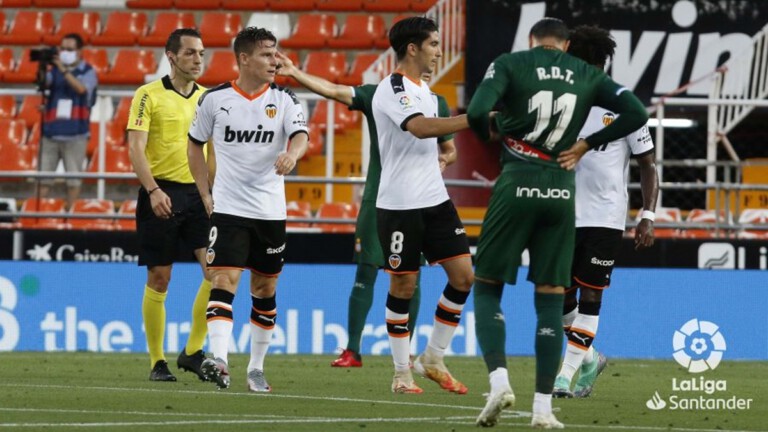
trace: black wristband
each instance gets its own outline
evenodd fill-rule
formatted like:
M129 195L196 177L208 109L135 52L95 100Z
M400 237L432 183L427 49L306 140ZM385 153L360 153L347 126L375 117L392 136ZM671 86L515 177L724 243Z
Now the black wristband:
M155 191L159 190L160 188L160 186L157 186L157 187L149 191L148 190L148 195L150 195Z

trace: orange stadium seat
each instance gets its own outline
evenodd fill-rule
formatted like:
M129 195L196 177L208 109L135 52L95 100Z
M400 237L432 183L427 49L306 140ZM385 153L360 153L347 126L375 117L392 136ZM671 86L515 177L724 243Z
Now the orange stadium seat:
M412 11L422 13L427 12L430 8L436 4L436 0L410 0L410 8Z
M33 6L40 8L76 8L80 6L80 0L33 0Z
M173 0L127 0L126 4L126 8L151 9L172 9L173 5Z
M326 46L328 40L334 37L337 30L336 19L334 15L322 14L306 14L300 16L294 28L293 34L287 39L280 42L281 46L289 48L302 48L306 49L317 48L322 48Z
M310 52L306 57L303 68L306 73L324 78L332 82L336 82L339 77L345 74L347 67L345 54L337 52L329 52Z
M238 72L235 55L232 51L214 51L207 67L204 73L197 82L204 86L214 86L237 78Z
M28 95L23 98L22 102L17 114L17 119L24 120L27 125L33 125L41 121L41 111L40 113L41 97L38 95Z
M40 127L41 129L41 124L42 123L38 122L33 124L29 131L27 135L26 146L32 151L36 154L39 147L41 135Z
M317 220L328 219L351 219L355 217L355 211L352 205L344 203L332 203L323 203L317 211ZM323 232L336 233L354 233L355 229L355 224L339 224L317 223L316 226L320 228Z
M10 119L16 116L16 101L15 96L11 95L0 95L0 119Z
M311 218L312 215L310 203L305 201L290 201L286 203L287 222L286 226L289 228L306 228L310 227L310 223L304 222L290 222L291 219L298 218Z
M768 209L743 209L738 220L739 224L762 225L768 225ZM768 230L759 230L747 228L741 231L738 235L739 238L750 239L764 239L768 238Z
M6 18L5 14L1 9L0 12L0 35L4 34L6 29ZM2 2L0 2L0 5L2 5Z
M16 15L7 34L0 35L0 44L9 45L35 45L41 43L45 35L50 34L55 24L52 12L44 11L19 10Z
M104 172L111 173L132 173L133 171L132 165L128 153L128 146L107 146L105 154L105 167ZM99 152L97 148L88 166L88 172L99 172L98 163ZM123 180L108 180L108 182L119 182Z
M705 223L707 224L726 223L725 213L723 209L719 213L714 210L702 209L692 209L688 214L685 221L688 223L700 224ZM714 229L693 228L684 230L683 234L685 237L696 238L712 238L717 236ZM727 235L721 228L720 233L720 237L727 237Z
M117 214L124 215L132 215L135 217L131 219L115 219L115 225L116 229L120 230L131 231L136 231L135 211L136 212L137 200L126 200L121 204Z
M130 113L130 110L132 99L131 97L122 97L119 101L114 113L113 118L116 124L120 125L127 126L128 121Z
M19 57L15 62L16 66L13 70L5 73L3 78L5 82L14 83L23 83L32 84L35 80L39 66L39 62L32 62L29 57L30 49L24 49Z
M292 78L280 75L275 76L275 83L284 87L288 86L297 87L300 85ZM300 61L298 52L292 51L283 51L282 53L288 57L292 61L294 65L299 65Z
M11 71L14 65L13 50L10 48L0 48L0 81L2 81L4 77L5 73Z
M103 214L106 216L114 214L114 201L106 199L77 199L73 204L69 214ZM114 224L113 219L109 218L88 219L69 217L68 222L72 228L77 229L110 230L114 229Z
M336 102L335 101L334 116L334 131L339 132L349 126L359 122L359 113L356 111L350 111L346 105ZM318 101L310 118L310 128L314 127L319 129L324 132L327 128L327 101L325 100Z
M269 0L222 0L222 8L228 10L244 10L248 11L261 10L265 10L269 8Z
M107 74L109 70L109 61L108 54L106 49L83 49L81 53L84 60L92 66L96 72L99 81L101 81L105 74Z
M146 32L147 26L147 17L145 13L141 12L132 12L116 11L110 13L108 17L102 33L94 36L91 41L92 45L105 46L130 46L135 45L139 37L143 36Z
M149 50L145 50L123 49L118 52L116 56L112 67L109 72L103 78L103 84L133 84L131 85L143 84L145 75L155 72L157 65L153 51Z
M100 18L98 13L94 12L77 12L69 11L62 14L55 31L53 34L48 34L43 37L43 43L50 45L55 45L59 44L63 36L70 33L75 33L80 35L86 45L90 43L91 38L100 31Z
M139 38L138 43L142 46L151 46L164 47L169 34L173 31L179 28L192 28L196 27L195 19L193 14L189 13L161 12L156 15L154 24L147 35Z
M381 12L405 12L411 10L410 0L363 0L363 8L368 11Z
M240 15L236 13L208 12L204 14L200 24L200 29L205 47L229 47L233 39L242 28L242 23Z
M0 150L3 156L0 159L0 171L16 171L37 170L37 152L34 147L23 145L18 146L8 144L10 145L0 145ZM9 178L9 180L18 181L23 180L22 178Z
M299 11L310 11L315 9L316 1L314 0L271 0L269 5L271 10L280 11L288 11L292 12Z
M105 127L105 147L110 148L116 146L124 146L126 142L126 123L122 123L114 120L106 122ZM99 131L100 123L96 122L90 122L90 136L86 151L87 156L93 157L98 147L99 139Z
M321 155L323 152L324 143L324 139L322 131L318 128L309 128L309 141L308 148L303 158Z
M28 132L26 127L26 123L24 120L3 118L4 119L0 119L0 145L2 148L6 148L10 146L22 146L26 141Z
M376 61L380 54L378 53L358 53L350 68L349 72L345 75L339 78L337 82L340 84L352 86L361 85L363 82L363 74L367 68Z
M317 0L316 5L316 9L323 11L361 11L363 8L363 0Z
M21 8L30 7L32 4L32 0L3 0L0 4L1 5L6 8Z
M64 222L64 218L65 201L60 198L42 198L39 200L36 198L28 198L23 203L20 210L21 212L38 213L62 213L62 218L19 218L20 225L24 228L51 229L64 229L68 227Z
M175 0L174 5L176 9L184 9L207 10L215 10L221 8L221 0Z
M381 39L385 32L385 24L383 18L379 15L348 15L345 23L338 37L328 41L328 46L332 48L353 49L359 49L372 48L377 40Z

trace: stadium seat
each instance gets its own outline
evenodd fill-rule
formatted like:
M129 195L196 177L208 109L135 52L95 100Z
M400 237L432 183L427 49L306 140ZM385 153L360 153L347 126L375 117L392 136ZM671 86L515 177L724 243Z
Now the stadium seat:
M288 38L291 34L291 26L289 14L285 13L252 13L247 22L246 27L256 27L265 28L271 31L276 38L277 38L281 46L283 40Z
M3 0L0 4L5 8L23 8L30 7L32 4L32 0Z
M130 114L130 110L132 99L132 97L122 97L119 101L114 113L113 119L116 124L120 125L127 126L128 121Z
M297 87L300 85L292 78L280 75L275 76L275 83L279 85L284 87L288 86L293 87ZM298 52L292 51L285 51L281 52L288 57L295 65L299 65L300 63Z
M316 9L323 11L361 11L363 8L363 0L317 0L316 5Z
M139 37L138 44L142 46L149 46L164 47L166 43L169 34L179 28L192 28L196 27L194 15L190 13L161 12L156 15L154 23L152 27L146 36Z
M0 150L3 156L0 159L0 171L18 171L37 170L37 151L33 148L29 146L23 145L16 146L16 145L7 144L7 145L0 146ZM8 178L8 180L17 181L25 180L22 178Z
M222 0L222 8L228 10L242 10L246 11L261 10L265 10L269 8L269 0Z
M121 204L117 214L124 215L132 215L135 217L131 219L115 219L115 225L116 229L120 230L131 231L136 231L136 225L135 216L137 201L135 200L126 200Z
M141 12L132 12L117 11L109 13L103 33L93 36L91 42L93 45L104 46L132 46L136 44L139 37L145 34L147 27L147 17L145 13Z
M41 98L39 95L27 95L23 99L16 118L25 122L27 126L32 125L41 121L41 110L40 112Z
M105 125L105 147L110 148L116 146L124 146L126 142L126 124L122 124L117 121L108 121ZM98 147L99 139L99 129L100 123L96 122L90 122L90 136L86 151L86 156L93 157Z
M356 111L350 111L346 105L336 102L335 101L334 116L334 131L339 132L345 129L346 127L357 124L359 121L359 113ZM327 128L327 101L325 100L318 101L310 118L310 128L314 127L319 129L324 133Z
M350 68L349 72L345 75L339 78L337 82L344 85L355 86L363 83L363 74L376 60L380 54L378 53L358 53Z
M64 229L68 227L64 222L64 217L65 201L60 198L42 198L38 200L37 198L28 198L23 203L20 210L21 212L36 213L61 213L63 218L20 218L19 222L22 228L48 229Z
M430 8L436 4L436 0L410 0L410 10L418 13L422 13L427 12Z
M106 49L82 49L82 58L93 67L96 72L98 78L100 82L109 70L109 63L108 54Z
M228 47L232 44L232 40L242 28L242 23L240 15L236 13L208 12L204 14L200 24L200 29L205 47Z
M368 49L374 47L374 42L382 38L385 33L385 24L383 18L379 15L361 15L348 15L345 23L338 37L328 41L328 46L332 48L351 49Z
M286 228L310 228L310 223L306 222L290 222L291 219L298 218L304 218L308 219L312 217L311 207L309 202L303 201L290 201L286 203L287 221Z
M173 9L173 0L126 0L126 8L145 9Z
M114 201L106 199L76 199L70 210L70 214L95 214L114 215ZM100 230L113 230L115 226L112 218L87 219L70 217L67 221L73 229Z
M238 78L238 69L235 56L232 51L226 51L214 51L208 65L203 75L197 80L201 85L210 87L216 85Z
M353 219L354 217L355 211L352 205L344 203L323 203L317 211L317 220L328 219ZM355 224L339 224L317 223L315 226L319 228L324 232L329 233L354 233L355 229Z
M80 0L33 0L33 5L38 8L76 8L80 6Z
M3 118L0 121L0 148L4 149L10 146L22 146L26 141L28 132L26 127L26 123L24 120Z
M38 122L33 124L29 131L27 135L26 146L32 151L36 154L40 144L41 133L40 129L42 123Z
M411 9L410 0L363 0L363 9L374 12L406 12Z
M174 0L174 5L176 9L183 9L206 10L215 10L221 8L221 0Z
M10 48L0 48L0 82L2 82L6 73L12 71L14 65L13 50Z
M336 82L338 78L346 73L347 67L345 54L336 52L329 52L318 51L314 52L310 52L306 57L303 68L306 73L321 77L332 82Z
M118 52L115 58L114 63L109 72L103 78L103 84L144 84L144 75L154 72L157 66L153 51L149 50L145 50L123 49Z
M30 49L24 49L18 59L16 60L14 69L5 73L3 80L8 83L18 83L33 84L36 78L39 66L39 62L32 62L29 57Z
M43 43L50 45L58 45L64 35L71 33L79 34L83 39L84 43L88 45L92 37L100 32L100 18L98 13L94 12L78 12L68 11L61 15L54 34L48 34L43 37Z
M105 161L105 168L104 172L113 173L132 173L133 171L132 165L128 153L128 146L122 145L124 146L106 146ZM88 172L99 172L98 163L99 152L97 148L88 166ZM108 182L115 182L121 180L108 180Z
M271 10L295 12L300 11L310 11L315 9L316 0L271 0L269 5Z
M47 11L19 10L16 15L7 34L0 35L0 44L5 45L35 45L41 43L45 35L50 34L55 25L54 19L52 13Z
M688 214L686 218L686 223L699 224L711 224L713 225L717 223L723 224L731 222L726 219L724 210L719 211L719 217L717 212L715 210L701 209L692 209ZM716 230L713 228L692 228L684 230L683 235L690 238L703 238L724 237L728 237L728 233L724 229L720 229L719 236L716 234Z
M318 128L311 127L309 130L309 141L308 148L303 157L304 158L321 155L323 154L324 141L324 137L322 131Z
M756 225L766 225L768 228L768 209L743 209L740 214L738 220L739 225L745 224ZM764 239L768 238L768 230L759 230L746 228L739 232L738 237L745 239Z
M16 101L15 96L11 95L0 95L0 119L10 119L16 116ZM2 141L0 141L0 145L2 145Z
M336 19L334 15L320 14L306 14L300 16L295 26L293 34L288 38L279 42L282 47L303 49L322 48L326 46L329 39L335 37L337 30Z

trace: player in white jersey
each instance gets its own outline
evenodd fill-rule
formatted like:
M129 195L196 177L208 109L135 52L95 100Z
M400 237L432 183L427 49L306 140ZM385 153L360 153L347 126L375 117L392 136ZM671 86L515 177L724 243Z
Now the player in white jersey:
M211 220L211 227L206 257L208 268L212 270L212 288L207 310L208 329L210 348L214 358L205 360L202 365L203 372L221 388L229 388L230 381L227 356L233 325L232 303L243 269L251 269L250 285L252 300L250 315L251 357L247 370L248 390L256 392L270 392L271 388L264 377L264 360L275 325L276 311L275 295L277 280L283 264L286 218L284 176L291 171L307 149L308 134L302 109L292 92L275 85L274 79L278 65L276 57L277 39L266 29L248 27L236 35L234 48L240 72L238 78L208 91L201 97L189 134L188 154L191 171ZM208 174L203 160L202 144L211 140L217 154L217 168L212 197L208 187Z
M414 369L420 374L438 383L443 389L463 395L468 389L452 377L443 362L444 353L451 341L473 281L473 274L465 230L448 195L441 174L437 138L469 127L465 115L446 118L437 118L437 104L426 83L420 79L422 74L432 72L440 55L438 26L430 18L414 17L397 22L389 32L389 41L398 58L398 69L379 84L373 97L372 110L377 131L382 167L381 181L377 197L377 227L385 262L385 270L390 273L390 288L386 304L386 320L395 371L391 390L396 393L422 393L421 389L414 383L409 363L409 305L415 289L421 254L432 264L440 263L448 275L448 282L438 303L432 332L426 350L414 362Z
M626 224L628 197L627 187L630 156L639 162L644 212L635 232L635 249L652 246L654 241L653 222L658 190L654 148L647 126L645 126L623 139L598 147L586 153L576 167L576 239L572 272L572 285L566 292L563 321L568 341L562 367L555 381L554 397L588 397L591 393L595 380L607 364L605 357L591 346L597 331L603 290L610 286L610 278ZM602 69L607 59L613 56L615 44L607 30L592 26L580 26L571 33L569 53ZM600 107L593 107L580 133L580 137L592 135L615 120L615 114ZM572 393L570 389L571 380L579 368L581 373Z

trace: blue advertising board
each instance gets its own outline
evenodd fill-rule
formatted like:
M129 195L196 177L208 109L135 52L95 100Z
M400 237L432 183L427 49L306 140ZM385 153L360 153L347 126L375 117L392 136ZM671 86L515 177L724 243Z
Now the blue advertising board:
M0 261L0 351L54 351L145 352L146 348L141 316L141 305L146 275L144 269L128 263L28 262ZM765 271L747 270L616 269L612 277L613 286L605 292L596 347L613 357L638 358L672 358L673 334L684 324L694 318L717 324L727 343L724 359L768 360L768 322L765 318L768 302ZM278 323L270 349L274 353L330 354L346 344L347 301L356 269L351 265L313 264L290 264L285 266L278 285ZM183 347L189 330L190 310L201 276L197 264L176 264L167 299L166 352L177 352ZM507 352L511 355L533 355L534 327L533 289L522 268L518 286L505 286L503 305L507 327ZM425 268L422 277L422 301L418 325L412 343L414 353L423 350L430 334L435 304L447 280L441 268ZM389 278L383 271L377 280L374 302L366 324L362 344L362 354L389 354L384 314L384 306ZM248 352L250 343L248 317L250 306L247 283L248 275L243 276L234 305L235 329L229 348L234 352ZM474 331L475 317L471 297L450 349L450 354L475 356L480 354Z

